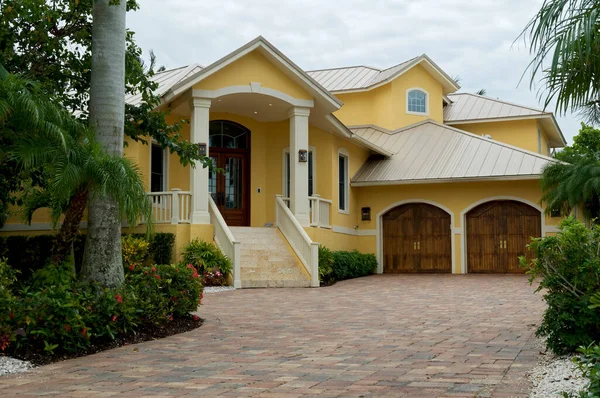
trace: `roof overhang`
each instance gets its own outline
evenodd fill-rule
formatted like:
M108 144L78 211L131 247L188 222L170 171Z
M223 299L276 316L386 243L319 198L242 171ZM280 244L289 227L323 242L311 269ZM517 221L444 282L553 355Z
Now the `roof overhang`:
M498 181L509 181L532 180L538 180L542 177L539 175L517 175L513 176L483 177L471 178L467 177L463 178L439 179L402 180L379 181L359 182L352 181L350 186L357 187L381 186L398 185L405 185L428 184L450 183L471 182Z
M397 72L391 75L387 78L378 83L364 88L344 90L332 90L332 93L338 93L343 94L368 91L382 86L401 76L418 65L420 65L438 81L443 86L443 95L452 93L460 89L460 86L435 63L425 54L420 55L422 56L417 57L411 61L405 66Z
M169 102L190 89L199 82L215 73L255 50L257 50L275 65L279 67L289 78L304 88L314 96L316 102L322 105L325 111L330 113L340 109L343 104L338 98L324 88L282 53L274 46L261 36L255 39L196 73L190 76L172 87L163 97L163 102Z

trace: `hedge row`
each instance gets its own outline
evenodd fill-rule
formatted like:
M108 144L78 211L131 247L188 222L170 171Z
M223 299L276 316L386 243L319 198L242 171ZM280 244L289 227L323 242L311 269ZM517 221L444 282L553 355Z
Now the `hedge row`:
M377 265L377 261L375 255L361 253L357 251L333 251L323 246L319 246L319 273L320 281L326 284L331 284L337 281L370 275L376 271Z
M23 236L18 235L16 236L0 237L0 258L5 258L10 266L19 271L18 278L23 281L30 279L33 274L36 270L40 269L48 262L53 244L55 239L54 235ZM175 239L175 235L171 233L155 233L149 237L149 250L152 261L156 264L170 264ZM82 263L84 246L85 246L85 235L81 234L76 237L74 243L74 255L76 268L79 272ZM145 234L130 234L134 236L145 239Z

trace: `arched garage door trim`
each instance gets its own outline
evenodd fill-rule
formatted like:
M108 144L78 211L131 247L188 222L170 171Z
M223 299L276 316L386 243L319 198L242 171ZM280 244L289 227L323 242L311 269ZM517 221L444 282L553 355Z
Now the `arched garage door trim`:
M544 209L538 204L522 198L513 196L494 196L492 197L488 197L472 203L467 207L461 211L460 215L461 227L461 273L467 273L467 241L466 236L467 214L473 209L482 204L493 201L514 201L526 204L541 212L541 236L545 237L545 218Z
M377 214L376 223L376 242L377 250L376 254L378 263L377 273L383 273L383 217L386 213L395 208L402 205L419 203L432 205L444 211L450 215L452 230L454 227L455 218L453 212L447 207L436 202L424 199L409 199L396 202L386 207ZM455 253L454 234L451 234L451 251L452 273L456 273L455 264Z

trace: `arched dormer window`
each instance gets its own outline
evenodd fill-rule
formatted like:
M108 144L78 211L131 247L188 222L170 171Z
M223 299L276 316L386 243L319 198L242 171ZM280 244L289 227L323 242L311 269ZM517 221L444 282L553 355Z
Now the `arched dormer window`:
M407 113L411 114L426 115L429 113L429 97L428 93L424 90L419 88L414 88L407 90Z

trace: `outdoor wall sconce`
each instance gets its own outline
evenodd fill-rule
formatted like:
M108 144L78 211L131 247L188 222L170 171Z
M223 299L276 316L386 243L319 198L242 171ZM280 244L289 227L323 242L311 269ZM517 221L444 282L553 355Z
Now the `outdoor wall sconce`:
M371 208L369 207L363 207L361 210L362 217L362 221L370 221L371 219Z
M308 162L308 151L303 149L299 150L299 162Z
M560 211L559 209L552 209L550 214L552 218L559 217L561 216Z
M207 154L207 144L205 143L202 143L198 144L198 155L201 156L206 156Z

